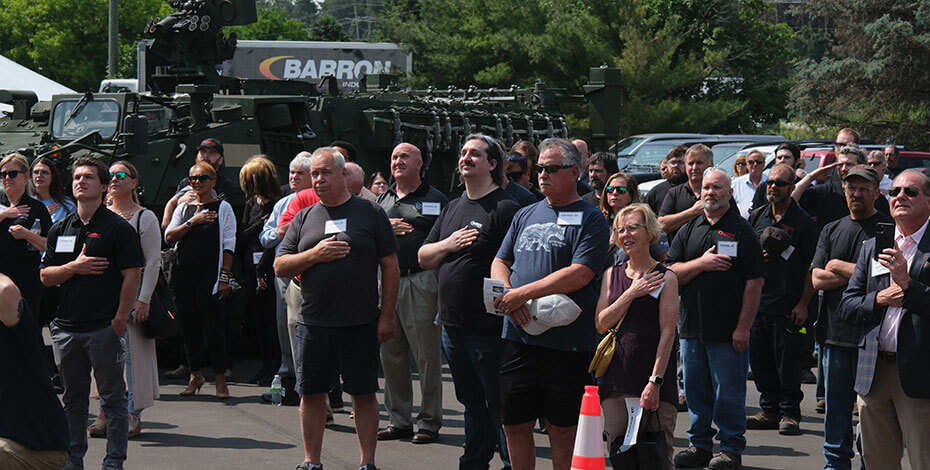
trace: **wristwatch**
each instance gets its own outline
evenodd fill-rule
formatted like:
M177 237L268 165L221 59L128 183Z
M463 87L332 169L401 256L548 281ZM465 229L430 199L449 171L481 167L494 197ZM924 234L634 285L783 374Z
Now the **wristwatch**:
M189 220L185 222L185 226L188 228L191 228L193 225L191 221Z
M650 382L654 383L658 386L661 386L663 383L663 377L661 376L655 375L657 376L651 376L649 379Z

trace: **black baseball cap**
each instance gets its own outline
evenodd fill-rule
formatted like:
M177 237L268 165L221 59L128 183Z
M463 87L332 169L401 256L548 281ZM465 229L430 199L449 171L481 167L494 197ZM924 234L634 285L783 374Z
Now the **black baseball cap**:
M217 152L222 156L224 156L224 152L222 143L218 140L214 138L209 138L204 140L203 140L197 148L199 150L203 148L211 149Z

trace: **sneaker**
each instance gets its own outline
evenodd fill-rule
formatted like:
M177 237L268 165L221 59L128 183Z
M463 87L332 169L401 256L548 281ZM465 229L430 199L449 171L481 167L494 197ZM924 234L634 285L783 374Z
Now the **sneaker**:
M318 465L314 465L307 461L303 462L297 466L295 470L323 470L323 468L322 464Z
M715 455L710 461L708 467L711 470L735 470L741 468L741 456L728 451L721 451Z
M772 430L779 429L779 417L778 413L761 411L758 413L746 418L746 425L747 429L762 430Z
M816 413L820 414L824 414L825 412L825 400L821 399L820 399L816 401L815 409Z
M688 411L688 407L687 402L684 396L680 395L678 398L678 402L677 409L678 412L686 412Z
M674 458L674 466L677 468L701 468L706 467L711 460L712 456L711 451L702 448L691 446L689 448L678 453Z
M778 430L779 434L786 435L798 435L802 433L799 427L799 420L789 417L782 417L778 426Z
M359 467L359 470L380 470L373 464L370 463L363 466Z

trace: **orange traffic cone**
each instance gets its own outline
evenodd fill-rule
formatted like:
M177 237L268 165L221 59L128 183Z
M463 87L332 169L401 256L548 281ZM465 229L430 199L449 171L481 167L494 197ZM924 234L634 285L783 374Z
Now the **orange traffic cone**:
M571 466L571 470L605 470L605 461L603 443L603 426L597 386L586 386L581 406Z

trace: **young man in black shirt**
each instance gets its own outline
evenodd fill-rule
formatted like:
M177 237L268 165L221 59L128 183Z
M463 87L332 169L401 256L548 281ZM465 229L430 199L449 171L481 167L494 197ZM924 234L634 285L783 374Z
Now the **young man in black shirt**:
M750 347L750 360L756 386L760 393L760 412L747 418L747 428L752 429L778 429L781 434L791 435L800 434L799 423L801 417L800 402L803 396L801 389L801 365L806 346L804 326L808 315L808 305L814 292L809 267L815 251L816 228L813 220L790 196L796 176L793 168L786 164L777 164L771 170L765 184L769 203L752 212L748 218L756 233L761 239L765 261L765 277L758 314L751 330Z
M666 167L661 176L666 180L653 187L643 198L643 202L649 205L652 209L654 213L658 214L666 195L671 188L679 185L687 181L688 177L685 173L685 164L684 157L687 147L683 145L679 145L672 148L669 152L667 156L663 158L662 163Z
M466 189L466 194L450 202L433 227L418 253L421 266L426 269L439 269L439 322L443 328L443 346L451 371L457 399L466 407L465 431L466 435L464 455L460 459L460 468L487 468L497 446L505 467L510 465L506 441L500 419L500 390L498 378L501 354L505 344L501 336L502 318L486 312L480 295L485 277L490 277L491 264L519 206L500 187L503 165L503 149L499 142L481 133L466 137L459 161L459 170Z
M823 300L817 326L817 336L820 341L825 383L824 452L827 466L831 468L850 468L853 453L852 410L857 397L854 388L858 357L858 347L861 331L857 326L844 322L839 307L842 296L852 275L865 240L875 237L877 223L894 224L892 217L875 210L875 200L882 198L879 188L880 176L872 168L860 165L850 170L843 184L849 215L826 225L820 235L816 252L811 265L813 288L823 290Z
M699 199L701 191L703 175L706 169L713 166L713 154L710 148L702 144L697 144L688 148L685 154L685 160L687 179L687 183L681 184L670 189L667 194L658 213L658 221L663 232L667 233L670 240L673 239L679 228L703 213L703 207Z
M103 204L109 178L108 168L100 160L85 156L74 163L72 187L78 210L54 225L50 231L40 276L45 286L61 285L59 308L51 327L52 337L59 354L61 376L65 390L63 398L70 431L69 465L83 469L83 458L87 448L87 417L89 402L91 366L93 367L102 407L107 417L107 453L103 463L103 469L122 469L127 453L128 420L126 387L123 377L123 335L138 293L141 271L144 262L138 234L123 218L107 209Z

